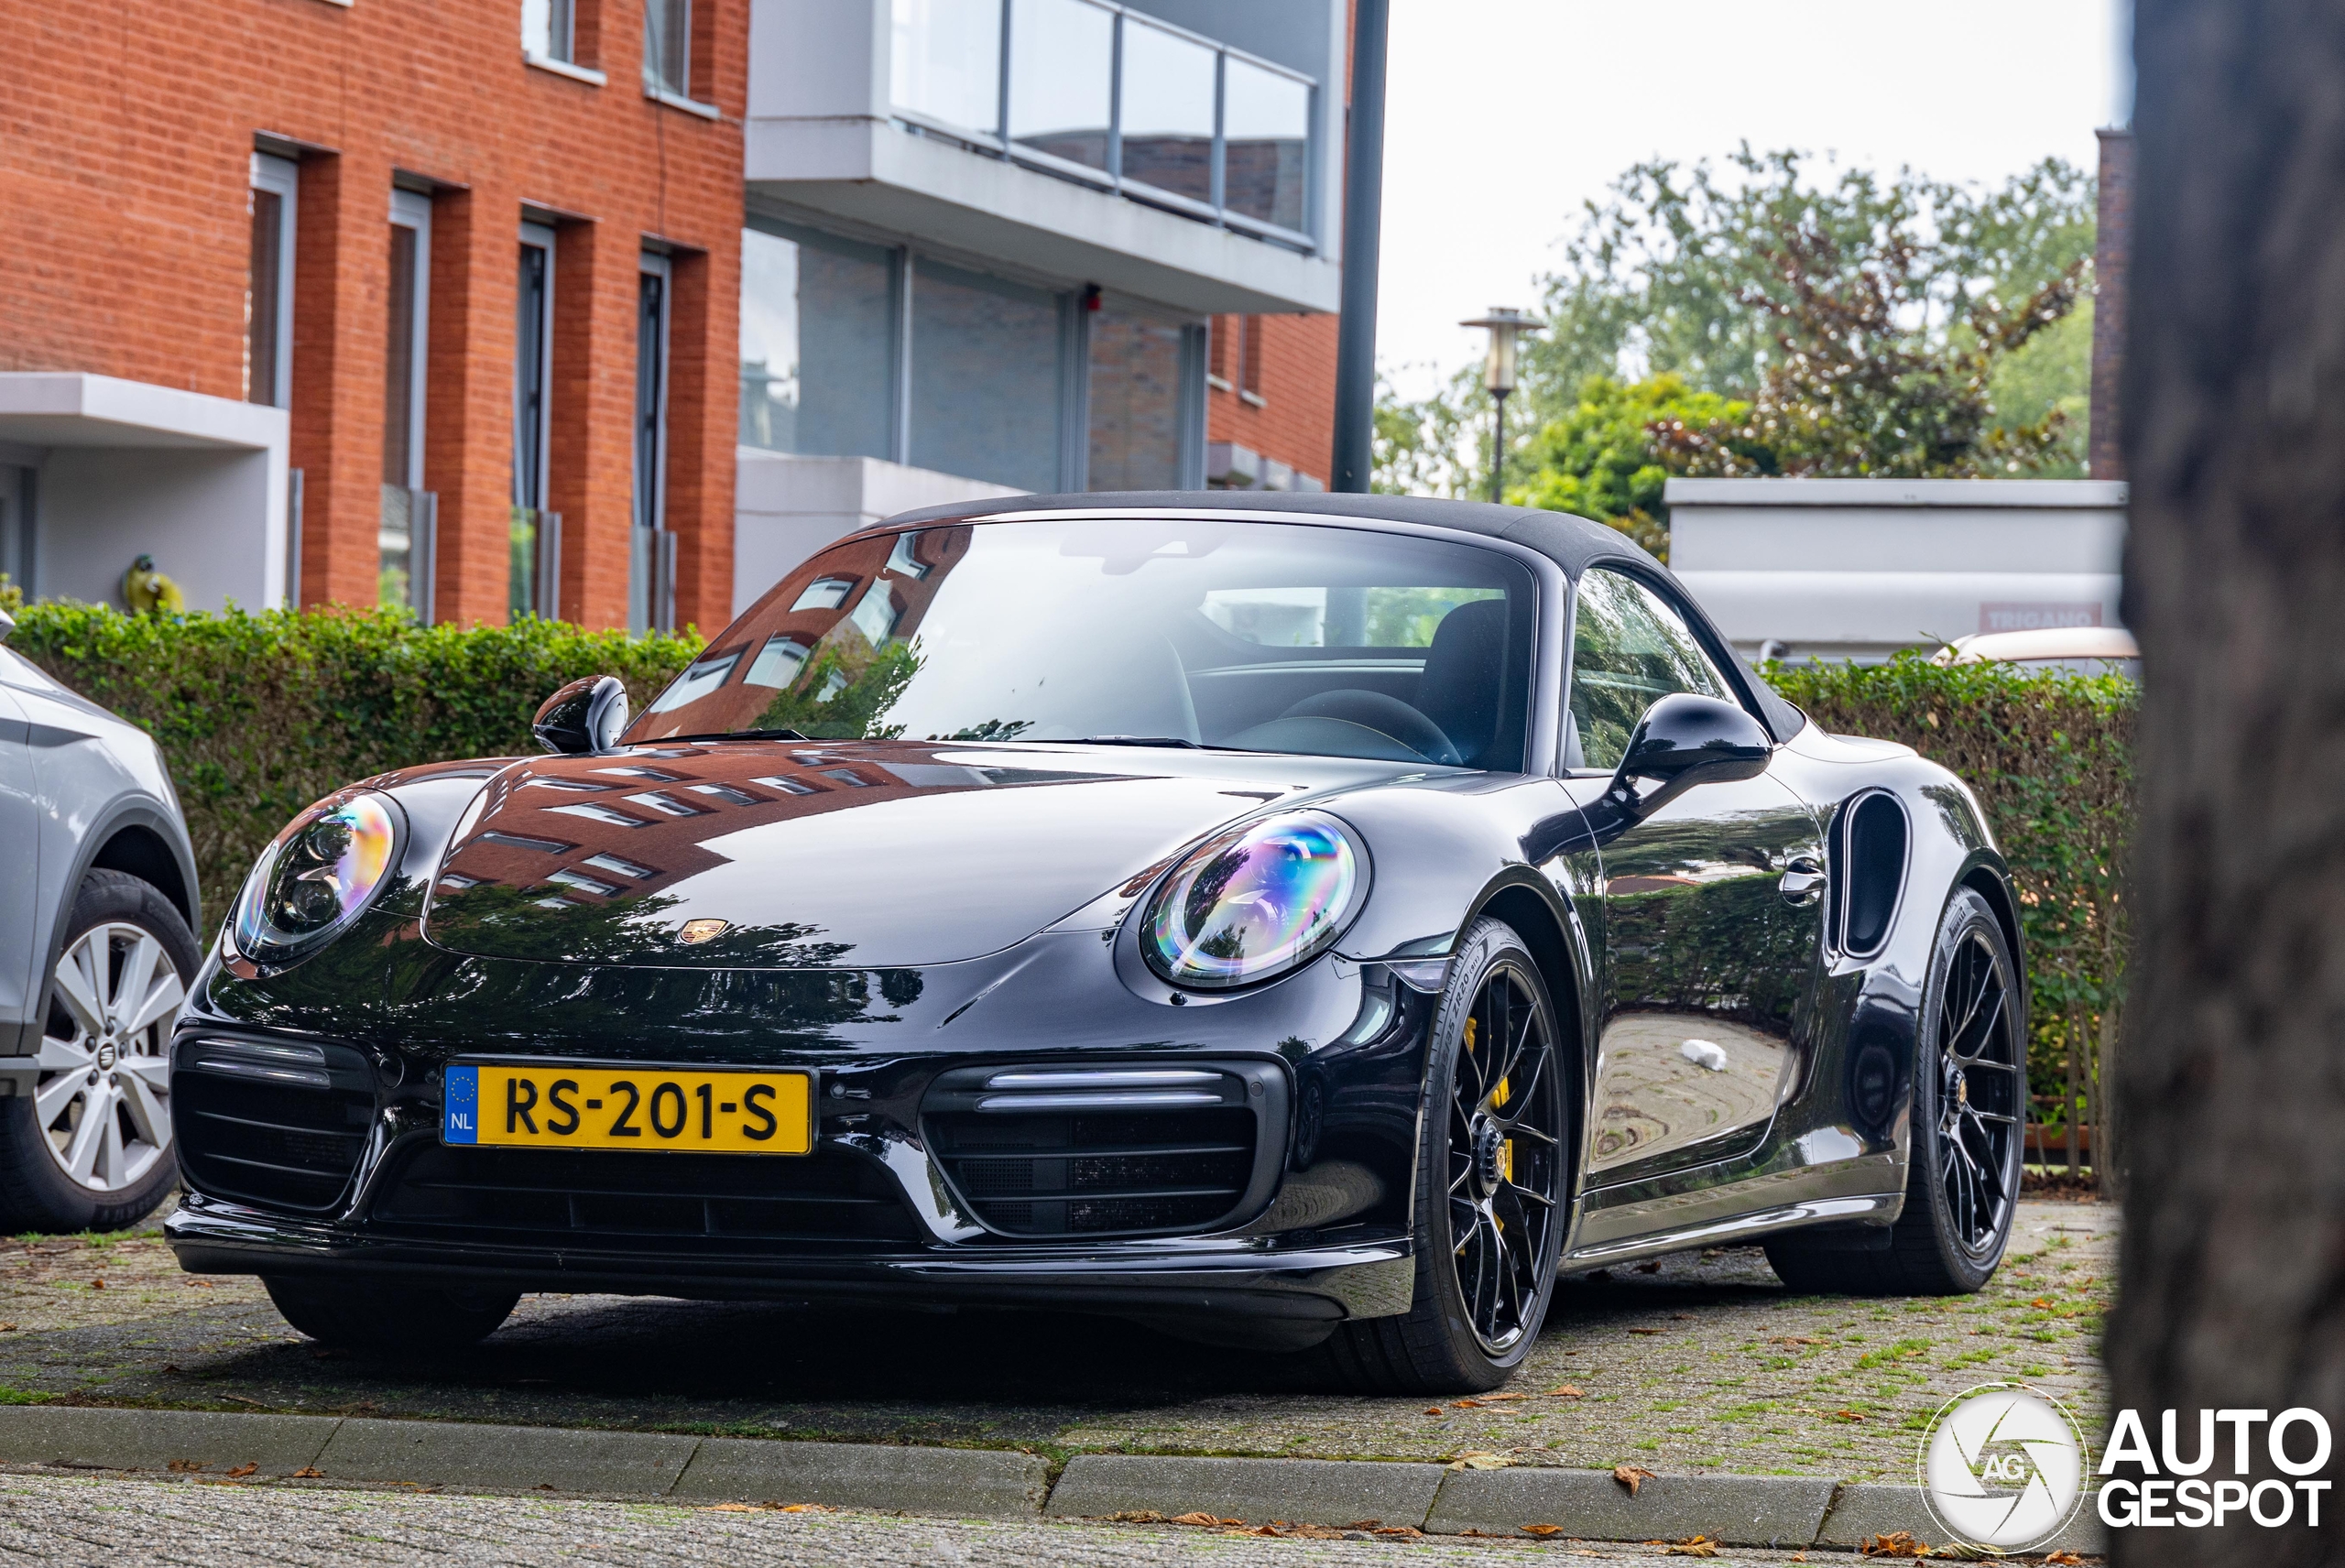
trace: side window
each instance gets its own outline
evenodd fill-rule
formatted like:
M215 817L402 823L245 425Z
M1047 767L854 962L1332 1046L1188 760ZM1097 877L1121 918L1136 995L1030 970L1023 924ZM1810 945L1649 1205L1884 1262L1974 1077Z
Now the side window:
M1617 767L1638 722L1655 701L1672 693L1689 692L1734 702L1733 690L1675 608L1659 593L1622 573L1599 568L1586 572L1577 586L1566 755L1570 767L1609 769Z

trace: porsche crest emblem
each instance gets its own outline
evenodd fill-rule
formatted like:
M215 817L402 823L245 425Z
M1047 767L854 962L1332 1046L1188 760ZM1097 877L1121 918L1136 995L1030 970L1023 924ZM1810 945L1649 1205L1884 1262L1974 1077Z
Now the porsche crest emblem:
M681 929L682 941L687 944L701 944L714 939L729 928L730 922L723 919L704 918L688 920Z

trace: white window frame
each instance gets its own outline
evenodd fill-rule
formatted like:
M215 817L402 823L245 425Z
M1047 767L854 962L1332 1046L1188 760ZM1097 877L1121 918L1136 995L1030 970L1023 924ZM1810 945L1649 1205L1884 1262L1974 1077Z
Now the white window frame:
M666 528L665 499L669 441L668 430L672 310L673 270L669 256L648 251L639 254L638 276L655 276L661 280L659 328L659 356L658 377L654 391L655 449L650 484L649 526L656 531ZM630 524L642 527L643 509L640 488ZM639 431L636 447L636 484L642 486L646 477L640 471Z
M429 196L395 187L390 193L389 223L412 229L416 236L416 268L409 396L409 473L404 482L412 489L424 488L424 462L430 281L431 203Z
M273 365L270 368L275 395L269 406L289 409L296 223L299 166L294 160L256 151L251 155L249 189L276 194L280 200Z

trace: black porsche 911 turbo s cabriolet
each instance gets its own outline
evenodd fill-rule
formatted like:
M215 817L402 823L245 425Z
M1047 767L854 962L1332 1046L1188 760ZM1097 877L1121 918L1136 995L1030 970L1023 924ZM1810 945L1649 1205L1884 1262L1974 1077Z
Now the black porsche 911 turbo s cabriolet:
M353 784L297 817L255 866L175 1035L173 1106L189 1193L166 1231L187 1269L258 1274L292 1325L327 1342L408 1351L478 1340L529 1290L1044 1305L1118 1314L1206 1342L1314 1352L1354 1387L1401 1392L1490 1388L1529 1351L1560 1274L1707 1244L1758 1242L1793 1287L1890 1294L1975 1290L2001 1261L2018 1190L2024 987L2012 887L1975 800L1955 777L1902 746L1824 734L1748 670L1663 569L1611 528L1550 512L1408 498L1221 493L1030 498L901 516L826 547L747 610L631 724L612 677L567 686L538 715L546 756L426 765Z

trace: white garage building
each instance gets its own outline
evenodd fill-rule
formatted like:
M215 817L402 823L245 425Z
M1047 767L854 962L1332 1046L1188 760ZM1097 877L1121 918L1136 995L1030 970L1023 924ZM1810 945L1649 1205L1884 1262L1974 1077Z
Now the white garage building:
M1778 642L1786 658L1877 660L1907 648L1934 647L1968 634L2078 626L2118 626L2127 485L2104 481L1837 479L1676 479L1667 485L1672 567L1741 651L1755 658L1763 643Z

